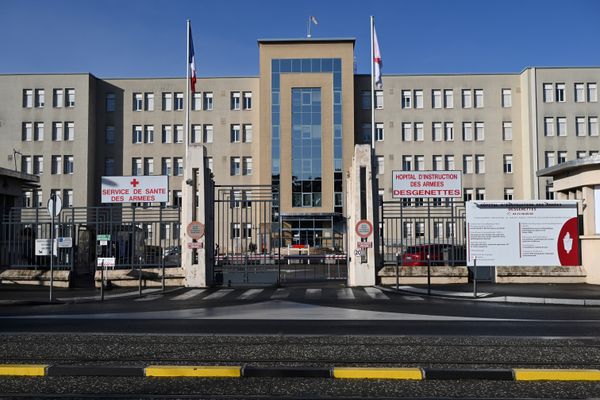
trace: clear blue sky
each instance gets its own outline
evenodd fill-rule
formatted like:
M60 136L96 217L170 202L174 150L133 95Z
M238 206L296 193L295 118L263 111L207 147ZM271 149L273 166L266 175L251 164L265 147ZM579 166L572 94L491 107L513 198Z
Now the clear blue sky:
M0 0L0 73L90 72L99 77L168 77L185 75L185 21L188 17L192 22L199 76L250 76L258 74L257 38L296 38L305 36L308 16L316 15L319 25L313 27L313 38L352 37L357 39L355 53L359 73L369 73L369 16L374 14L384 65L383 74L424 73L517 72L528 66L600 66L600 0L382 0L369 2L362 0L178 0Z

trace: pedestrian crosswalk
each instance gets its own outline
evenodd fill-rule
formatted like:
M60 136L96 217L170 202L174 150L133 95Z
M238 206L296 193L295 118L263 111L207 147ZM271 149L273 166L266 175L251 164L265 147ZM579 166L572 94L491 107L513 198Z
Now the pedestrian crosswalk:
M190 302L205 302L231 300L247 301L254 300L262 301L271 300L292 300L299 301L303 300L312 301L316 300L371 301L388 301L392 299L400 299L406 301L424 301L423 297L415 295L403 295L390 292L377 287L344 288L319 288L286 287L282 288L184 288L162 294L156 293L147 296L134 299L134 301L147 302L162 299L179 302L185 301Z

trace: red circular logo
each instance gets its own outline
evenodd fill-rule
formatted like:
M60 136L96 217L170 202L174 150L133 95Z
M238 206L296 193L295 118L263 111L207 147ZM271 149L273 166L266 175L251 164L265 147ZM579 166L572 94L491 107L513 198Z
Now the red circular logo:
M574 217L566 221L561 229L557 239L557 248L559 259L561 266L576 266L580 265L579 246L578 218Z

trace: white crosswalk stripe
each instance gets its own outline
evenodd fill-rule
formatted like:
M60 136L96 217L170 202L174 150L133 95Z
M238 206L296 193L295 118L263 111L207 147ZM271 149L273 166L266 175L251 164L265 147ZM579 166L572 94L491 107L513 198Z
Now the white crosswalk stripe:
M245 300L246 299L250 299L256 296L265 290L263 289L249 289L240 295L238 298L239 299Z
M159 299L163 297L163 295L150 295L152 296L147 296L135 299L134 301L138 302L142 302L153 301Z
M389 297L383 293L380 289L372 287L365 287L364 289L368 296L374 299L381 300L389 300Z
M176 301L181 301L188 300L204 292L207 289L192 289L180 295L174 297L169 300Z
M306 289L306 297L311 298L320 298L322 293L322 289Z
M203 298L202 300L212 300L221 298L234 291L234 289L219 289L219 290Z
M345 299L343 300L355 299L355 296L353 290L350 288L343 288L337 290L337 295L338 299Z
M270 298L275 300L279 299L283 299L287 298L290 294L290 293L291 292L286 289L282 288L278 288L275 292Z

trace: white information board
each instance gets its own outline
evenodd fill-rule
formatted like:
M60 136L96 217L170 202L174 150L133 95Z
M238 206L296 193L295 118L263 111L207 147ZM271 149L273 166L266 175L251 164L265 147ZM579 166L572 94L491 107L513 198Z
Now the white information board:
M168 188L168 176L105 176L101 178L101 199L102 203L126 203L149 202L168 202L169 193Z
M392 171L392 198L439 198L462 197L462 171Z
M577 201L471 201L466 203L467 241L467 264L472 267L475 259L478 266L571 266L580 265L577 208Z

